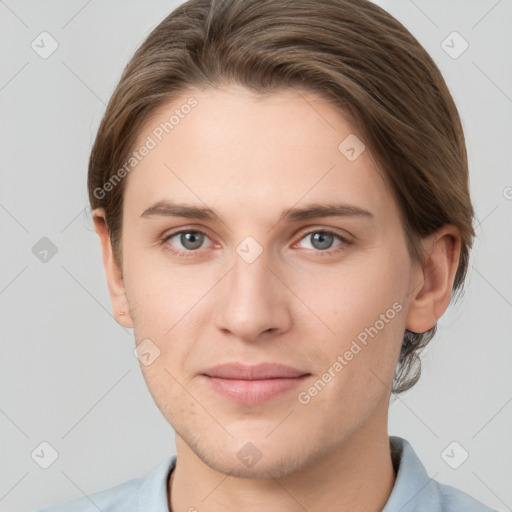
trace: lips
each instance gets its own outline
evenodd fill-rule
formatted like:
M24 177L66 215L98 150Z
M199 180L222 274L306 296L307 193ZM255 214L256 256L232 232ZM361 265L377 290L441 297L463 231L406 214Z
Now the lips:
M252 366L248 365L244 365L237 363L228 363L209 368L202 373L207 376L225 379L250 380L259 380L281 378L295 378L306 374L307 372L288 366L275 363L264 363Z
M226 363L204 370L201 375L212 389L224 397L241 404L254 405L273 399L293 389L303 383L311 374L299 369L275 363L265 363L251 366L238 363Z

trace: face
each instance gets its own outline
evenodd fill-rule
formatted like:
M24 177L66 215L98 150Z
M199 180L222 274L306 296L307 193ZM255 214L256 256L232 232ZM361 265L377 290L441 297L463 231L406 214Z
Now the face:
M339 147L347 137L358 133L334 108L311 93L296 94L290 90L260 96L233 86L220 89L193 90L157 111L140 133L137 149L151 138L156 144L128 175L125 191L122 242L124 288L137 344L144 342L146 357L140 365L154 400L180 438L201 460L214 469L239 476L284 476L339 451L351 436L385 432L390 389L402 341L413 280L413 266L408 253L398 208L367 148L360 153L353 137ZM178 108L182 114L170 131L158 130ZM181 108L192 95L198 103L192 108Z

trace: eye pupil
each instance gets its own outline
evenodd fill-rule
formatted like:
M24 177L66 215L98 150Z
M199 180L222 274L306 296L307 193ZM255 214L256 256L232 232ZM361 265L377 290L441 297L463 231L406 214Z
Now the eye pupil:
M190 232L182 233L180 237L180 241L185 248L189 249L196 249L201 247L203 240L203 235L198 232L192 231Z
M333 235L328 233L321 232L317 232L311 235L312 237L311 241L313 246L318 249L328 249L332 245L333 241Z

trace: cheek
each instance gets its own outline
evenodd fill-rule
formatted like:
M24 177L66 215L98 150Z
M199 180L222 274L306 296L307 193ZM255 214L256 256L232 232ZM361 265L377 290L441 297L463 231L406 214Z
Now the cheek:
M299 272L289 276L290 286L309 308L305 320L310 323L318 320L319 329L323 323L325 334L337 339L345 340L353 338L377 322L382 314L395 320L398 307L393 305L398 302L403 310L408 286L408 268L407 259L399 256L388 257L380 253L378 258L361 260L350 265L326 266L317 268L314 274Z
M174 418L180 418L190 416L194 410L193 403L189 403L189 396L183 393L183 388L180 384L182 380L180 375L177 374L176 369L172 368L167 362L164 354L161 354L151 365L147 366L141 363L141 370L148 389L155 403L162 413L165 418L172 424L174 424Z
M191 266L171 266L162 264L162 258L158 260L148 258L145 262L140 260L131 266L130 272L126 272L125 285L128 299L130 303L130 309L133 313L139 328L149 329L156 332L161 337L190 314L194 314L194 308L203 295L207 294L215 282L214 276L210 278Z
M150 367L142 367L153 395L170 388L178 393L179 387L173 376L182 384L186 386L198 362L197 346L206 335L207 329L211 329L212 307L208 294L218 280L218 272L211 270L202 273L190 266L178 268L161 267L157 265L146 265L139 269L132 267L132 272L127 276L126 289L134 326L136 344L148 339L156 346L159 357Z
M403 251L382 251L376 256L355 262L349 267L340 266L336 269L325 267L316 273L314 279L301 274L294 281L294 288L312 310L301 319L303 332L318 333L317 338L321 340L321 346L307 347L309 354L318 354L319 365L326 370L342 357L343 371L336 374L344 377L335 379L341 388L358 386L361 392L369 386L381 388L385 385L378 380L391 384L402 341L405 324L406 298L409 280L410 262L404 247Z

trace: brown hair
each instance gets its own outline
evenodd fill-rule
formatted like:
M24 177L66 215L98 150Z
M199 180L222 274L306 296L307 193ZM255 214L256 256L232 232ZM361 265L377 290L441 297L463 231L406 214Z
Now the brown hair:
M128 158L143 125L159 107L192 88L235 83L261 94L296 87L316 93L344 113L362 133L367 146L383 171L399 206L411 256L421 262L420 240L447 223L460 228L462 241L460 261L453 288L453 295L462 289L474 233L472 225L473 211L468 188L468 165L463 131L457 109L440 72L425 50L403 25L381 8L366 0L190 0L178 7L151 32L127 65L111 98L99 128L89 161L88 185L91 210L103 206L116 260L122 269L121 238L124 179L106 189ZM420 377L421 368L418 355L435 334L435 327L424 333L413 333L406 330L392 390L398 394L412 387Z

